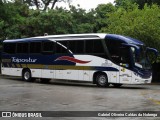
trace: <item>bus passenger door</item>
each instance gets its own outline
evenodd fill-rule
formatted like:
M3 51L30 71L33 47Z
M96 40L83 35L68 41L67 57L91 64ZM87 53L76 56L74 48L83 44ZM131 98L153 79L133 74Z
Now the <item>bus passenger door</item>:
M130 55L130 50L131 52L130 47L127 47L123 46L119 48L119 63L120 67L119 72L120 70L120 76L119 77L120 83L127 83L125 84L131 83L132 77L132 71L128 69L131 68L132 64L131 56Z

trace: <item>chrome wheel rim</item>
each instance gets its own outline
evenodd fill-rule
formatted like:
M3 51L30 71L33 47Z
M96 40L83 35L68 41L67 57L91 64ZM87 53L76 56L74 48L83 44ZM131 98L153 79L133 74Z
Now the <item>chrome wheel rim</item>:
M106 77L104 75L102 76L103 75L99 76L99 80L98 80L100 85L104 85L106 82Z
M26 81L27 80L30 78L30 73L28 71L24 73L24 77Z

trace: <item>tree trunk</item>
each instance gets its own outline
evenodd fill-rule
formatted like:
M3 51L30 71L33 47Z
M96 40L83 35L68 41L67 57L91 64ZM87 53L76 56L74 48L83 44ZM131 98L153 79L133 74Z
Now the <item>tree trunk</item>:
M54 0L52 5L51 9L53 9L56 3L57 1L58 3L58 0Z
M43 3L45 6L43 10L43 11L47 11L46 10L48 6L51 1L52 0L48 0L47 2L44 1Z
M38 2L39 1L35 0L35 4L38 11L39 9L39 7Z

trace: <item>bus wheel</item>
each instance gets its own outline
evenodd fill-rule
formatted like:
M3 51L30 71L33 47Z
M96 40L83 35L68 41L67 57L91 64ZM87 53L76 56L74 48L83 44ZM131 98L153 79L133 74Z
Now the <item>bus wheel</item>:
M109 85L107 76L104 74L99 74L96 76L96 80L97 86L102 87L108 87Z
M112 85L117 88L122 86L122 84L117 84L116 83L112 84Z
M32 82L34 79L31 78L31 73L29 69L25 69L27 70L24 70L22 74L22 78L23 80L28 82Z
M40 83L44 83L45 84L49 83L51 79L49 79L41 78L40 81Z

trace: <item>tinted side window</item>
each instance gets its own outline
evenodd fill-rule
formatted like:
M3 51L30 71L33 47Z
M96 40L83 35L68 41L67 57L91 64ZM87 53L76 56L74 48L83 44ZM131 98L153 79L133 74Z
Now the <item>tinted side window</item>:
M94 53L92 54L100 53L104 53L104 48L103 48L101 40L86 40L85 43L85 49L86 47L85 52L88 53Z
M119 53L118 49L122 46L122 44L121 46L122 42L117 40L111 39L107 39L106 42L108 49L111 55L115 54L116 55L120 54Z
M74 53L76 53L77 45L77 41L69 41L69 47L68 45L69 50L70 50Z
M3 50L5 53L14 54L16 50L16 43L5 43L3 49Z
M93 40L86 40L85 43L85 52L88 53L93 53Z
M123 42L124 44L124 42L119 40L113 39L107 39L106 41L107 47L109 51L110 55L114 62L119 64L120 63L130 63L130 52L129 48L122 45Z
M43 50L42 48L43 52L52 52L52 54L55 50L55 43L53 42L43 42Z
M99 53L103 54L102 53L104 54L104 48L103 48L101 40L69 40L71 41L66 42L68 41L61 41L59 42L65 46L75 54L83 54L85 50L85 53L90 53L94 54Z
M66 47L68 47L68 41L59 41L59 43L60 43Z
M41 53L41 42L31 42L30 45L30 53Z
M57 43L56 46L56 53L58 53L67 54L68 52L68 50L61 45Z
M93 47L93 52L96 53L104 53L104 50L101 40L94 40Z
M28 46L28 43L17 43L17 53L28 53L28 48L29 50Z
M75 54L79 54L84 53L84 40L70 40L68 41L60 41L60 43L66 47L67 47L68 50L70 50Z
M80 40L78 41L77 42L77 48L76 46L77 50L76 48L76 53L84 53L84 41Z
M124 42L117 40L111 39L107 39L106 42L108 49L111 55L119 55L119 51L120 53L119 49L122 47L122 43Z

